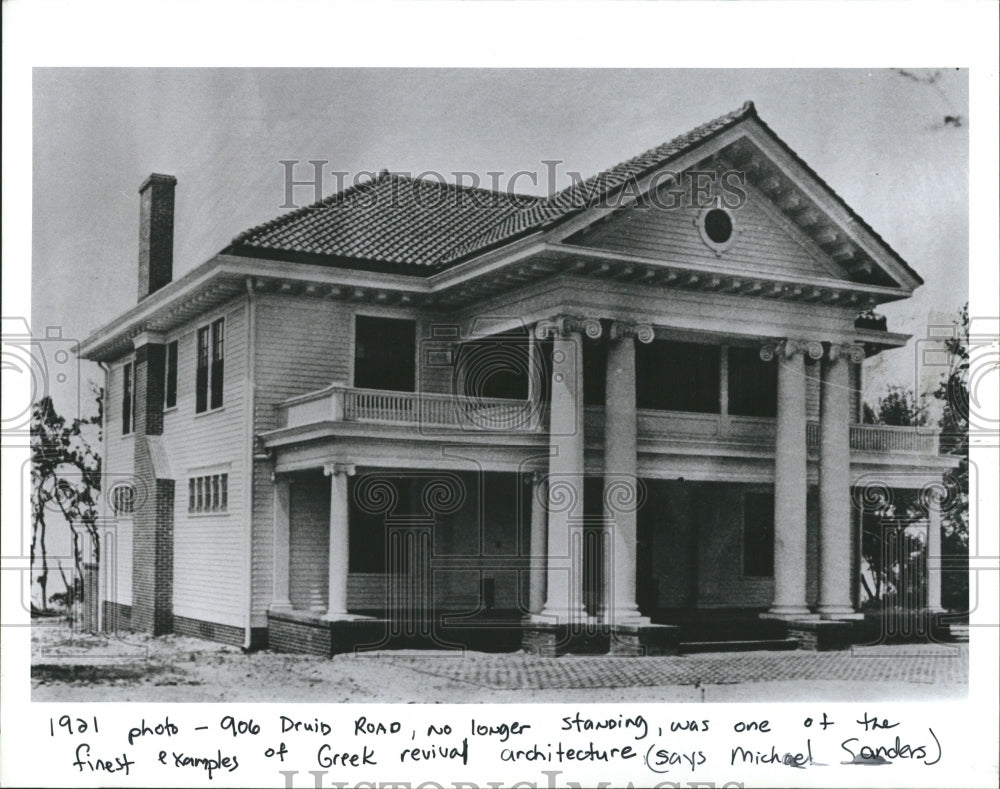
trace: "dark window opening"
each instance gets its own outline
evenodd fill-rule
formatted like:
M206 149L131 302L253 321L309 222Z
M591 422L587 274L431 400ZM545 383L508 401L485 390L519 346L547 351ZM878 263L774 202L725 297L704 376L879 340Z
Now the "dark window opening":
M225 341L224 318L219 318L210 325L200 328L197 333L196 396L196 412L200 413L207 410L221 407L223 403Z
M411 320L380 318L358 315L356 319L355 338L354 387L409 392L415 391L415 322Z
M517 329L469 341L459 347L455 369L455 391L472 398L482 398L527 399L529 390L530 362L530 342L528 333L523 329Z
M212 333L211 389L210 405L212 409L221 407L223 402L224 358L224 319L219 318L211 325Z
M715 346L665 341L655 341L647 345L637 344L636 352L637 408L705 413L720 413L719 347Z
M608 332L610 323L605 321L604 332L601 339L591 340L581 334L583 369L583 397L585 406L605 406L606 393L607 359L607 347L605 338Z
M728 213L720 208L713 208L706 213L703 220L705 233L711 242L718 244L724 244L729 241L732 235L733 227L732 219Z
M772 577L774 572L774 498L771 492L747 492L744 496L743 553L743 575L750 577Z
M134 367L132 363L126 363L123 368L122 409L122 435L131 433L133 429L133 421L135 406Z
M728 353L728 408L730 414L742 416L776 417L777 389L777 365L780 361L765 362L761 359L757 348L731 347Z
M173 341L168 344L166 349L165 396L164 402L165 408L171 408L177 405L177 374L178 352L178 341Z
M208 404L209 364L209 327L203 327L197 331L197 348L196 385L196 412L203 412L207 410Z

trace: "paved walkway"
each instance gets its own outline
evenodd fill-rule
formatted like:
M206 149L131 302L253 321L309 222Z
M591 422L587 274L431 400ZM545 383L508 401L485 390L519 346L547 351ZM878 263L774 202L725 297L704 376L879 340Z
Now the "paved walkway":
M413 650L336 656L330 659L264 652L244 654L241 650L191 638L168 636L155 639L132 634L120 639L48 631L33 635L33 699L90 701L276 701L468 703L663 701L918 700L965 697L968 692L968 644L921 644L857 648L841 652L746 652L639 658L596 656L535 657L526 654L432 653Z

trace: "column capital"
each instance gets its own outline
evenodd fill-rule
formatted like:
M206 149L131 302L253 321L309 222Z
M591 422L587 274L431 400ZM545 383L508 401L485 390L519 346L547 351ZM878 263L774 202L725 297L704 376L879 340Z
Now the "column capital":
M596 339L600 337L603 331L600 321L596 319L569 315L561 315L551 319L540 321L535 325L535 336L539 339L545 339L549 337L565 337L575 333L581 333L590 339Z
M332 463L326 463L323 467L324 474L327 476L334 476L342 474L349 476L353 476L356 472L356 467L354 464L336 462Z
M644 344L648 344L652 342L655 336L654 328L649 324L643 323L635 323L620 321L614 321L610 328L609 335L609 339L613 341L622 338L634 337L638 341Z
M800 353L815 361L821 359L824 353L823 344L814 340L792 339L785 339L768 341L762 344L760 351L760 358L767 363L777 357L789 359Z
M839 359L845 359L852 363L861 363L865 358L865 351L863 345L855 343L830 343L827 349L826 358L830 361L835 361Z

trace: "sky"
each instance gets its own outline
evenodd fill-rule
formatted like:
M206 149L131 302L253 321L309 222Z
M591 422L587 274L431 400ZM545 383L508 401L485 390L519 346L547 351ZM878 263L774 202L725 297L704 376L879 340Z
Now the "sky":
M761 118L925 279L913 299L881 307L891 330L925 337L928 322L946 322L968 298L969 172L968 71L944 70L929 84L933 71L780 69L292 69L37 68L33 70L32 328L35 336L60 325L64 338L79 339L135 304L139 185L151 171L177 176L174 278L212 257L241 231L283 213L285 160L301 161L296 178L311 178L310 159L326 160L325 170L354 173L383 170L451 173L529 170L540 174L537 188L520 178L518 190L540 193L567 185L567 170L588 176L753 100ZM891 382L913 384L913 343L868 362L869 397ZM58 405L73 409L75 385L49 381ZM80 389L101 378L98 367L83 363ZM558 159L561 182L548 184L543 161ZM312 187L297 187L296 203L313 202ZM326 176L324 195L336 189L335 178ZM944 123L945 116L960 117L960 126Z

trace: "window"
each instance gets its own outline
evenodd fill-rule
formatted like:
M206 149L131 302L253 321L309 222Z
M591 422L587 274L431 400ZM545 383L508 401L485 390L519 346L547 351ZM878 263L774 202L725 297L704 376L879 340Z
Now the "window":
M196 412L200 413L207 410L221 407L223 403L224 365L224 318L220 318L208 326L200 328L197 333L196 403Z
M719 347L709 345L663 341L655 341L647 345L637 344L636 353L636 371L637 407L647 409L708 413L720 413L720 398Z
M135 499L135 489L131 484L125 483L120 483L111 488L110 495L110 500L114 513L119 516L130 515L134 513Z
M178 351L178 341L173 341L168 344L166 348L165 369L164 408L170 408L175 407L177 403L177 373Z
M708 206L701 213L696 222L699 233L704 243L719 255L731 246L735 240L735 226L733 216L726 208L719 206Z
M773 494L769 492L748 492L744 495L743 528L743 575L750 577L772 577L774 570L774 501Z
M228 505L228 474L223 473L189 478L188 495L189 493L188 512L193 513L226 512Z
M411 320L380 318L357 315L355 327L354 387L409 392L415 391L415 322Z
M776 417L777 389L777 362L765 362L761 359L757 348L731 347L728 352L728 409L730 414L742 416Z
M134 367L133 363L126 363L123 368L122 407L122 435L130 434L134 428L135 395Z

